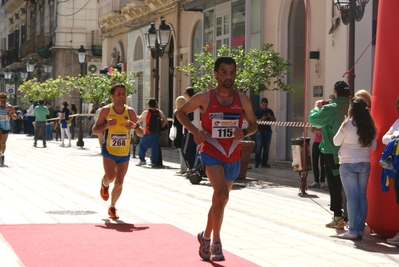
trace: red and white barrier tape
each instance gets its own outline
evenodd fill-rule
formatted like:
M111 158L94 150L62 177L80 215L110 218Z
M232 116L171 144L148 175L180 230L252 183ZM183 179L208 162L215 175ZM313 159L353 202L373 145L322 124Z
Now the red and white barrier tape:
M291 122L273 121L257 121L258 124L261 125L279 126L294 127L313 127L310 123L298 122Z

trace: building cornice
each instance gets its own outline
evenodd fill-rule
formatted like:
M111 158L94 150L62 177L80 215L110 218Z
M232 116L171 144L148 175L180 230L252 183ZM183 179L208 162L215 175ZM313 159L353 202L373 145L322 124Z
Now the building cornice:
M131 1L122 6L120 6L119 10L110 10L109 9L107 13L106 7L102 10L103 14L99 16L99 26L101 30L103 37L111 37L121 33L126 32L134 28L138 28L145 25L149 24L151 18L153 14L158 14L172 8L178 4L182 2L187 2L180 0L146 0L144 1Z
M7 0L6 4L2 6L3 10L8 14L12 14L13 13L19 8L25 6L25 0L12 0L8 1Z

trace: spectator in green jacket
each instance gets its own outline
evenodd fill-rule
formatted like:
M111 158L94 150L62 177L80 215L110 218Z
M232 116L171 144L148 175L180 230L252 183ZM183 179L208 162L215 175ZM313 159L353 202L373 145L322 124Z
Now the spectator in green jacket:
M339 81L335 83L333 91L335 96L334 100L327 104L323 105L323 100L319 100L315 102L315 107L309 113L308 120L314 127L323 129L322 134L322 140L319 147L325 162L325 168L330 195L330 209L335 214L331 222L326 224L327 228L343 229L346 219L343 215L342 210L346 211L346 206L342 199L346 199L343 195L344 194L339 172L339 165L338 152L340 147L334 145L333 138L339 129L347 114L349 105L350 86L344 81Z
M49 116L49 112L48 107L44 106L44 100L39 100L39 105L34 108L33 113L34 118L35 116L35 120L34 145L32 145L36 148L37 144L38 135L41 129L42 132L43 147L46 147L46 135L47 137L46 118L48 114Z

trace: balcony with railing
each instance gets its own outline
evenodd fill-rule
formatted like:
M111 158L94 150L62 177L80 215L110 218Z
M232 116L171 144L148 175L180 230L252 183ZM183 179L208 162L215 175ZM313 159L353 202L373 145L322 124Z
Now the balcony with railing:
M50 34L40 34L35 37L36 38L31 38L21 45L20 52L21 58L26 58L29 54L34 53L38 53L40 57L45 58L47 58L51 56L49 49L51 46L51 38Z

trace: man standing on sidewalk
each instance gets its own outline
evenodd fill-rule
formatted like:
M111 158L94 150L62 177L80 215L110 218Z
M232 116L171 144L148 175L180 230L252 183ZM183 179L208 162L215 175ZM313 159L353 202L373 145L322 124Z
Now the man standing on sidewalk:
M244 94L233 89L235 83L236 73L236 63L234 59L229 57L221 57L216 60L214 67L214 74L218 82L218 87L196 94L177 111L176 114L180 122L194 135L194 139L197 144L202 144L201 149L201 160L206 174L213 188L212 204L208 214L208 219L205 231L199 233L197 237L200 244L199 253L200 257L204 260L220 261L224 260L220 235L223 218L224 210L229 198L229 193L233 185L234 181L238 176L240 172L241 140L246 136L253 134L257 131L257 122L250 99ZM202 115L202 130L198 129L192 122L187 114L194 111L199 108ZM244 117L248 124L248 128L242 130L242 124Z
M46 145L47 130L46 123L46 119L48 114L49 116L49 112L48 107L44 106L44 100L40 99L42 100L39 100L39 105L34 108L33 115L35 119L35 125L34 130L35 128L34 137L34 145L32 146L36 147L37 145L38 133L39 135L40 130L42 130L42 134L43 146L45 149Z
M262 167L270 168L270 165L268 164L269 152L272 135L272 130L270 125L260 124L258 126L258 130L255 135L256 146L255 161L255 168ZM268 106L268 98L262 98L261 100L260 107L255 111L255 115L258 121L276 121L274 113Z
M119 217L116 211L115 205L121 194L125 175L128 168L130 157L130 141L129 130L133 128L137 131L142 131L139 124L136 123L137 119L136 111L126 105L126 87L122 84L114 84L110 91L112 102L113 103L103 107L100 112L97 120L93 128L93 134L104 133L104 137L105 141L102 145L103 165L105 173L102 179L100 194L103 200L106 201L109 199L109 184L115 181L114 187L111 193L111 204L108 210L108 214L111 219L118 219Z
M159 150L160 152L160 134L163 127L169 122L162 111L158 109L158 104L155 99L151 99L148 101L149 109L142 113L138 119L138 123L145 121L145 126L144 135L141 137L139 147L139 156L140 162L136 165L139 166L146 165L145 155L149 147L151 146L151 167L157 167L158 158L160 155ZM152 130L150 126L151 126L151 118L154 113L158 117L162 120L162 125L156 129Z
M344 229L344 221L342 213L343 207L346 212L346 206L343 202L344 193L339 172L339 166L338 152L341 147L333 145L333 138L339 129L348 112L349 104L349 85L344 81L339 81L335 83L333 91L336 98L328 104L323 105L323 100L316 101L314 109L310 111L310 114L307 121L317 128L322 128L322 140L319 147L323 157L324 155L325 168L330 196L330 209L335 214L331 222L325 225L329 228Z

